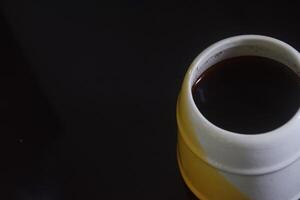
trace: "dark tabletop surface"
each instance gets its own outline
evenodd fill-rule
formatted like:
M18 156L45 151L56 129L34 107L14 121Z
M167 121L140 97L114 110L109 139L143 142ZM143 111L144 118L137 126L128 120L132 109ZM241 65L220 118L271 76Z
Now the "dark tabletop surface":
M300 49L299 7L292 4L258 2L242 2L238 4L227 1L175 1L165 2L131 0L106 2L100 1L73 1L63 0L41 1L25 1L8 0L1 2L0 37L1 124L0 149L0 200L38 200L127 199L187 200L192 198L186 189L179 173L176 158L176 129L175 108L177 96L185 71L196 55L209 45L228 36L251 33L269 35L285 41L296 48Z

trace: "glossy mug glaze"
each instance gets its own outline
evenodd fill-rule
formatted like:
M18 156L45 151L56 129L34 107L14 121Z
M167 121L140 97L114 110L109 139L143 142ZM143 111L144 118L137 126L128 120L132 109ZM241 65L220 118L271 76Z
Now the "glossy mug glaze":
M211 66L220 61L228 58L245 55L250 55L267 57L280 62L288 66L298 74L300 74L300 54L291 46L279 40L269 37L257 35L241 35L222 40L212 45L203 51L193 62L186 73L178 99L177 106L178 144L178 161L181 173L186 183L195 195L202 200L237 200L242 199L265 200L296 200L300 198L300 110L286 123L282 126L272 131L261 134L249 135L234 133L220 128L209 122L200 112L193 101L191 88L195 81L201 73Z

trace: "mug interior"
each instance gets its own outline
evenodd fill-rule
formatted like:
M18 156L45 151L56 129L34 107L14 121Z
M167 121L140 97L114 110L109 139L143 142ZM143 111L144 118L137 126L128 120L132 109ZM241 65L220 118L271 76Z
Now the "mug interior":
M191 69L189 87L189 92L191 97L192 87L202 73L215 64L224 60L235 57L242 56L256 56L265 57L276 61L283 64L291 69L299 76L300 73L299 54L296 50L287 44L276 39L264 36L249 35L245 36L238 36L226 39L219 42L213 45L208 48L196 58L192 65ZM289 122L295 115L299 115L299 107L294 116L289 119ZM194 105L195 103L193 99Z

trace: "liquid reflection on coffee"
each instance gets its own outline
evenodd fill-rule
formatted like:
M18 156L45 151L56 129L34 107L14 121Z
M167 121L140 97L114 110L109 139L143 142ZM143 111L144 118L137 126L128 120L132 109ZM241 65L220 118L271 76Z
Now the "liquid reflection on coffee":
M244 134L257 134L273 130L283 125L295 115L300 105L300 79L298 75L287 66L274 60L268 58L256 56L241 56L228 59L220 62L210 67L209 69L202 73L193 86L192 91L193 97L196 105L205 118L215 125L223 129L234 132Z

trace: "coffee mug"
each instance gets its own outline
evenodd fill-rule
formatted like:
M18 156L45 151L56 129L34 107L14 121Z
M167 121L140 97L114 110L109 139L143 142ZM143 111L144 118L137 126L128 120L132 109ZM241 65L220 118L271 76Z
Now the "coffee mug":
M248 55L266 57L284 64L300 75L300 54L291 46L279 40L270 37L257 35L241 35L222 40L212 45L203 51L191 64L186 74L178 97L177 106L178 142L177 154L180 171L185 182L190 189L196 196L202 200L238 200L242 199L261 200L295 200L300 199L300 110L287 122L282 126L266 133L250 135L238 134L220 128L208 121L201 113L196 106L192 96L192 86L198 77L207 69L213 65L223 60L234 57Z

